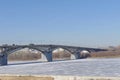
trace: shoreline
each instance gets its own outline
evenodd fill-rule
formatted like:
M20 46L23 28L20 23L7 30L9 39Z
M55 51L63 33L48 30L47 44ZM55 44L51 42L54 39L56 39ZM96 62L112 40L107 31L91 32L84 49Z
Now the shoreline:
M64 76L56 75L58 76L52 75L16 75L12 74L14 75L10 74L0 74L0 80L17 80L15 79L20 80L120 80L120 77L106 77L92 76L94 77L90 76L92 77L84 76Z

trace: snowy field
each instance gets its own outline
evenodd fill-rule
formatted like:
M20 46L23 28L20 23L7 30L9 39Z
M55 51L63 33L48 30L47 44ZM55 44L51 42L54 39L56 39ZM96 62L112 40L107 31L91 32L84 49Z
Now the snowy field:
M5 66L0 66L0 74L20 74L25 75L23 74L28 75L70 75L75 76L73 75L78 76L106 76L110 77L108 76L115 77L120 77L120 59L80 59L78 60L74 60L62 61L46 62L33 61L21 62L23 61L17 62L10 62L9 65Z

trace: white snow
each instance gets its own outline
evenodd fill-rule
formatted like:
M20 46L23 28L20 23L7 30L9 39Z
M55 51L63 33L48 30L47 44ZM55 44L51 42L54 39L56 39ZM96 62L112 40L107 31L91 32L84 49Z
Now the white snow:
M80 60L75 60L61 61L47 62L31 61L23 62L25 61L17 62L10 62L9 65L5 66L0 66L0 74L20 74L24 75L22 74L37 75L67 75L84 76L113 76L113 77L115 76L120 77L120 59L78 59Z

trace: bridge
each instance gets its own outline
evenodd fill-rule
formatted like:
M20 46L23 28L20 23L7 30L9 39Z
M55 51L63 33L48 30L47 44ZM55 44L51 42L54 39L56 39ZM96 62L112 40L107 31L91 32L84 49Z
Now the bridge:
M106 49L92 48L80 47L72 46L58 45L37 45L31 44L29 45L4 45L0 46L0 66L5 65L9 64L8 63L8 55L15 52L16 51L26 48L33 49L40 51L42 54L41 55L41 59L45 61L51 62L53 60L52 57L52 52L57 49L61 48L70 52L71 54L71 59L80 59L81 58L80 55L82 54L79 54L83 51L86 51L90 53L92 52L105 51L106 51Z

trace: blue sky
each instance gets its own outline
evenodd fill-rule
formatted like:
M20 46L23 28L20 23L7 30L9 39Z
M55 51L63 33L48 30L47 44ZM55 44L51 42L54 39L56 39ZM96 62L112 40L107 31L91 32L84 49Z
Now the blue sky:
M120 45L120 4L119 6L120 0L0 0L0 44L14 44L12 43L19 44L27 44L31 43L42 44L56 44L81 46L94 47L116 46Z

